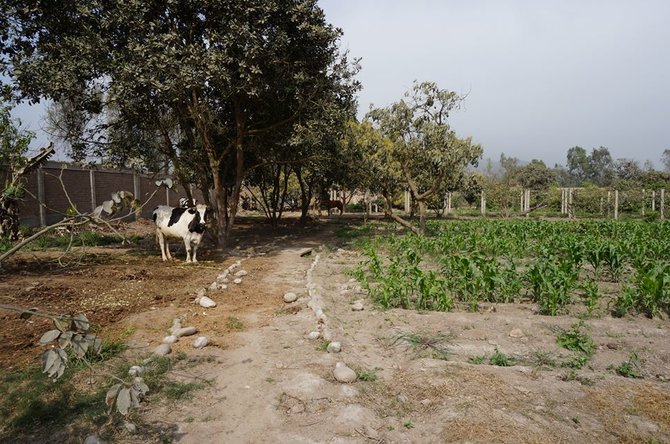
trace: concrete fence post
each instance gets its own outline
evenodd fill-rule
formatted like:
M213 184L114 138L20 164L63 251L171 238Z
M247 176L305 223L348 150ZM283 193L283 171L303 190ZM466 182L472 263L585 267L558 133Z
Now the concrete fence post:
M95 179L95 170L91 169L90 171L89 169L89 179L91 203L91 211L94 211L97 206L96 194Z

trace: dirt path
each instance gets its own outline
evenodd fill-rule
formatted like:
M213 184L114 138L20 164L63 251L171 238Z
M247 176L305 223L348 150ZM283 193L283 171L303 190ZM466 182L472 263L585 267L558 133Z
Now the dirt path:
M584 328L599 346L594 357L583 369L575 371L555 365L571 355L556 344L556 327L570 329L576 318L538 316L528 305L507 305L477 313L422 313L400 310L378 311L345 273L360 260L355 253L321 243L333 239L334 226L324 226L324 231L303 237L277 237L270 246L259 246L251 252L265 254L232 258L221 265L221 270L236 260L243 259L241 267L248 272L240 285L209 294L219 305L211 310L183 303L126 319L138 329L132 341L137 350L149 350L160 342L174 317L181 317L215 343L195 353L188 340L179 342L173 351L203 358L178 376L186 381L206 379L211 385L195 393L193 399L176 403L158 402L143 404L141 416L148 423L158 424L179 443L229 442L234 443L374 443L499 442L670 442L670 344L667 320L601 318L585 321ZM607 368L627 360L633 351L639 356L642 379L623 378ZM349 385L335 382L332 371L341 360L365 378ZM324 332L343 345L341 353L326 353L323 339L306 339L310 331ZM517 365L506 367L488 365L488 359L497 350L518 359ZM295 291L300 297L296 303L286 305L281 298L286 291ZM123 437L128 442L143 442L142 433ZM363 299L364 311L352 311L352 302ZM232 319L242 322L242 332L229 328ZM305 248L313 248L311 255L300 257ZM471 363L486 356L480 366ZM208 272L214 280L217 269Z

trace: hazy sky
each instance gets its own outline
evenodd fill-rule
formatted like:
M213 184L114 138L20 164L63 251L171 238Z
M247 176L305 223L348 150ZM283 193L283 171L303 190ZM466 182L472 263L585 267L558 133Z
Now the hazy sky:
M343 29L342 48L350 51L351 57L362 57L362 70L358 76L364 87L359 97L360 117L371 105L384 106L400 99L415 79L436 81L440 87L468 95L464 108L452 115L451 124L461 136L471 136L484 147L484 157L499 158L501 152L525 160L542 159L550 166L564 162L568 148L579 145L589 150L606 145L614 158L634 158L642 162L650 158L658 168L661 151L670 148L670 0L527 0L319 0L329 22ZM41 108L20 107L15 114L30 128L40 128ZM46 143L46 136L41 133L35 145Z
M437 82L440 87L467 94L465 108L451 115L452 127L462 136L470 136L484 147L484 157L499 158L501 152L525 160L542 159L550 166L565 162L567 149L578 144L588 150L602 146L608 147L613 158L635 158L642 162L650 158L658 168L661 151L670 148L670 0L541 1L485 0L391 0L319 0L329 22L343 30L342 48L350 51L351 57L362 57L359 79L364 86L359 98L359 116L363 115L371 104L385 106L400 99L415 80Z

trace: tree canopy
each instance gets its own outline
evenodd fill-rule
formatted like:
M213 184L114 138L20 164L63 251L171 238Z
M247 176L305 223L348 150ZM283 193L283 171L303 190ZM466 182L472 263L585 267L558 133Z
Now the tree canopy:
M315 0L271 0L253 4L239 0L200 2L130 0L125 2L71 0L37 1L0 0L0 9L7 13L1 22L2 68L16 83L15 96L33 101L48 97L83 115L68 130L75 156L101 149L122 161L137 157L148 163L165 157L184 178L195 171L205 192L210 189L219 217L218 237L222 243L233 224L242 180L268 147L296 142L295 133L327 115L333 127L344 124L341 114L354 115L356 84L346 57L340 54L336 46L341 32L327 23ZM346 110L336 115L326 110Z

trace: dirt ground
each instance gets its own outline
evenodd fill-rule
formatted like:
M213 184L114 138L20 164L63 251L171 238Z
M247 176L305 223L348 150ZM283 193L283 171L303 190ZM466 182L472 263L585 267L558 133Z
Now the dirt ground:
M42 310L84 312L104 337L127 336L130 359L142 359L158 346L176 317L208 337L211 344L199 351L191 346L192 339L182 337L171 353L185 352L195 364L175 376L185 381L208 381L205 389L195 391L191 400L175 402L151 398L136 413L138 432L119 431L118 442L141 443L158 440L144 429L159 430L179 443L277 443L596 442L670 442L670 321L637 317L617 319L607 315L584 321L584 328L594 340L598 349L588 365L574 373L551 362L567 359L572 354L556 345L556 327L568 329L578 320L571 316L541 317L532 304L511 304L486 307L479 312L435 313L377 309L347 273L361 258L334 232L351 219L331 217L303 229L293 222L274 230L265 225L242 220L233 237L233 246L223 254L205 246L200 250L198 265L162 262L147 222L132 223L127 230L146 235L146 240L135 246L89 249L61 260L71 261L64 268L57 263L57 253L20 253L0 273L0 303L36 307ZM51 328L48 321L18 319L17 314L0 312L0 369L10 369L36 362L40 349L37 343L42 333ZM207 310L193 303L198 288L207 287L236 260L247 273L239 284L207 293L218 306ZM641 379L625 378L611 370L628 359L633 351L639 356ZM497 351L518 359L518 364L507 367L471 363L479 357L492 355ZM344 362L358 373L359 380L348 385L337 382L332 374L337 362ZM323 339L306 339L310 331L324 332L343 345L341 353L327 353ZM296 292L300 299L288 305L281 298L288 291ZM363 311L351 310L355 300L363 300ZM409 336L425 338L412 344ZM183 261L183 248L175 256Z

